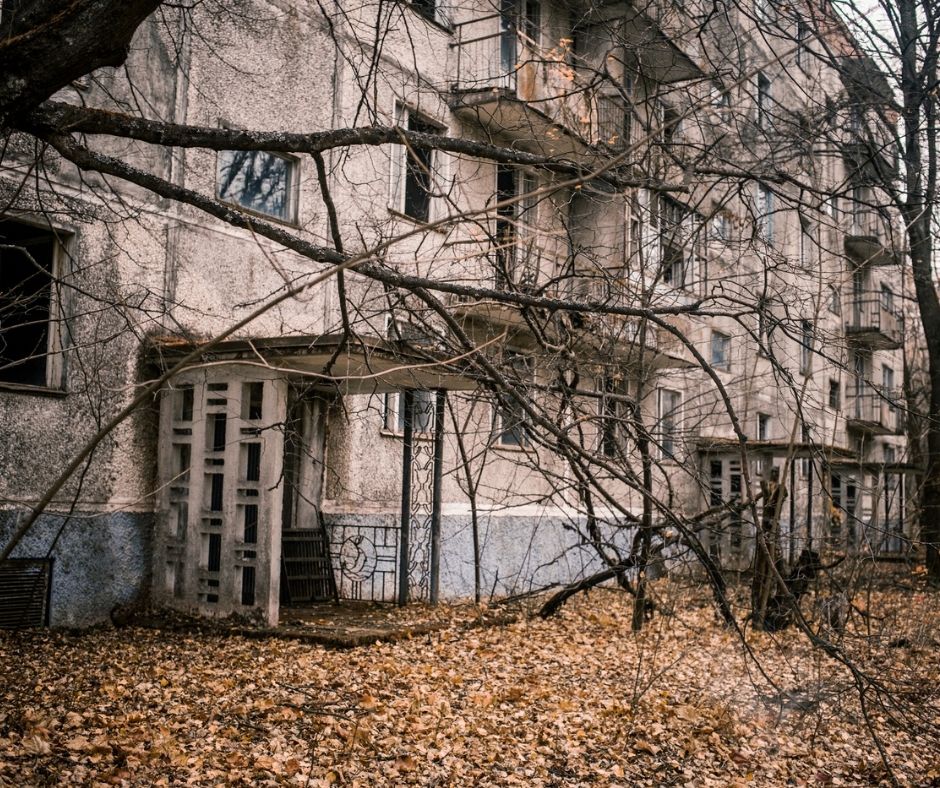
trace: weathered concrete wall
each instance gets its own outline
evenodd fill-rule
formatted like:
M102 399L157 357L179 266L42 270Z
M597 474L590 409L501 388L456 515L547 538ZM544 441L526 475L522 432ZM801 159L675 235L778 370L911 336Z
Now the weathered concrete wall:
M533 514L483 511L478 518L482 598L506 596L557 583L567 583L602 569L604 565L594 548L582 539L583 521L567 519L557 513ZM324 518L331 536L334 571L343 586L340 591L357 596L394 601L397 593L398 545L400 517L397 513L367 514L326 513ZM472 519L467 514L443 514L441 522L440 570L439 591L442 599L471 598L474 594L474 561ZM629 528L617 529L602 527L604 537L626 556L633 533ZM360 582L353 590L351 579Z
M146 513L117 512L108 514L77 512L69 518L53 514L43 515L13 552L14 558L53 558L49 624L54 627L80 628L106 622L113 608L141 600L149 581L153 515ZM0 543L6 543L24 513L6 510L0 513Z

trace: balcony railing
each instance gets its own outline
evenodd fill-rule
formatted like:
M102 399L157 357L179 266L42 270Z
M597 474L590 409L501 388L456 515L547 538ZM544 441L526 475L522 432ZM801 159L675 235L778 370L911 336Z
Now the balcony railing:
M888 350L900 347L903 333L903 315L889 304L885 303L885 299L879 294L863 294L850 301L845 327L847 337L855 346L864 346L874 350Z
M452 88L456 91L502 90L514 95L520 84L520 71L526 72L535 68L535 58L526 57L526 53L535 50L535 44L517 29L515 23L506 15L498 12L469 20L455 25L456 40L452 45L456 50L456 74Z
M845 227L844 246L847 255L860 265L885 265L895 262L895 258L885 246L887 236L884 218L875 210L864 205L856 205L848 217Z
M862 390L849 393L846 402L845 415L847 428L871 434L896 434L901 432L904 427L902 413L899 407L903 397L899 391L865 386Z

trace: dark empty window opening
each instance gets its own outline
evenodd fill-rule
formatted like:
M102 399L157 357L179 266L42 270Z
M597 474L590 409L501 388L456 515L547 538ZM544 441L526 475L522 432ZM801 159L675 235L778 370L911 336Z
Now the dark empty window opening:
M6 221L0 223L0 382L44 387L52 385L53 370L50 358L54 342L53 327L51 321L54 312L53 283L55 266L56 240L53 232L22 223Z
M406 148L404 201L403 210L404 214L419 221L429 222L432 190L432 170L434 157L432 149L415 145ZM430 134L439 133L440 129L425 120L415 113L408 111L407 116L407 126L409 131Z
M251 382L243 384L243 418L250 420L262 419L263 394L264 386L264 382Z
M241 604L248 606L255 604L255 578L256 572L254 566L243 566L241 570L242 577Z
M431 21L436 21L436 0L411 0L412 7L422 16Z
M226 446L226 434L227 416L223 412L209 415L209 424L211 441L209 450L215 452L224 451Z
M194 389L192 385L188 385L177 388L174 394L175 402L175 417L177 421L192 421L193 417L194 401Z
M829 385L828 402L830 407L838 410L841 404L840 383L837 379L829 379Z
M260 481L261 453L261 443L250 443L245 445L246 451L246 460L245 477L247 481Z
M757 125L764 130L770 127L771 89L771 82L763 73L759 73L757 79Z
M208 547L207 570L211 572L216 572L220 571L221 565L221 534L212 533L208 535Z
M255 544L257 541L258 507L256 504L248 504L244 506L244 520L243 541L247 544Z
M210 511L222 511L223 505L224 474L209 474L210 480Z

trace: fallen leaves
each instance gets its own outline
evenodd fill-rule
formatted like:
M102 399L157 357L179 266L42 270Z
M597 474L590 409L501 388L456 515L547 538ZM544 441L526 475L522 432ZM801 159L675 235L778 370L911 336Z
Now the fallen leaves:
M361 786L402 784L564 786L587 785L851 785L888 779L862 720L850 676L835 663L820 658L797 633L748 634L773 688L743 655L740 643L717 625L709 608L684 605L675 617L656 617L642 634L631 633L629 599L613 591L597 590L551 621L525 621L470 633L453 628L419 638L338 652L303 643L129 629L74 636L42 631L0 634L0 659L16 668L0 675L0 783L240 783ZM905 630L893 619L885 624L885 637L855 635L853 654L906 698L904 709L874 705L872 717L902 783L928 783L940 774L940 747L931 732L937 712L936 618ZM888 643L902 636L918 648L893 648ZM884 599L871 604L884 612Z

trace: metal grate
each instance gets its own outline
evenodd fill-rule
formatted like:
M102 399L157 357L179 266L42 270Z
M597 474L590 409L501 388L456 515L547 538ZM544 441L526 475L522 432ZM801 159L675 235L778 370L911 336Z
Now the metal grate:
M16 628L44 626L48 624L48 608L52 563L51 559L10 559L0 563L0 628L12 629Z
M286 529L282 531L282 602L295 605L319 601L335 600L336 590L328 541L322 522L318 528L310 529Z

